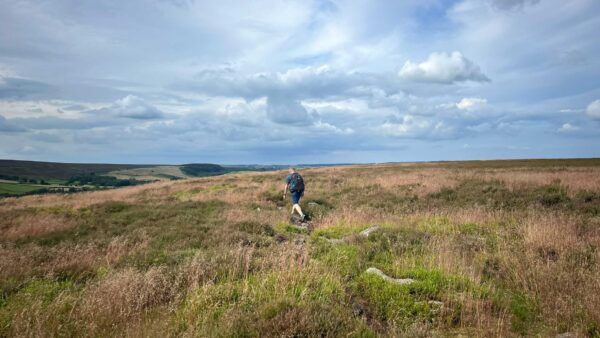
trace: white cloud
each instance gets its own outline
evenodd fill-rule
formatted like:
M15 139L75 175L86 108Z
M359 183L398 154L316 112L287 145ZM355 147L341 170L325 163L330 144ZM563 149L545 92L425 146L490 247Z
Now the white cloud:
M328 132L332 132L336 134L340 134L347 135L355 133L354 129L350 128L343 128L337 127L329 123L323 122L319 120L314 123L314 125L315 129L324 131Z
M600 119L600 100L595 100L588 105L586 109L586 114L593 119Z
M574 132L579 130L581 129L577 126L573 125L570 123L564 123L561 127L557 129L558 132L563 133L567 133Z
M393 137L402 138L438 139L451 138L455 136L455 128L446 124L444 121L434 120L434 119L406 114L400 117L392 116L379 127L380 131L385 135Z
M406 61L399 73L402 78L418 82L428 82L448 84L466 81L485 82L490 81L488 77L482 73L480 67L465 57L459 51L455 51L449 54L444 52L440 53L431 53L426 61L419 63L415 63L410 60Z
M463 98L462 100L457 103L456 104L456 108L460 109L461 110L477 110L482 108L486 106L487 104L487 100L482 98Z

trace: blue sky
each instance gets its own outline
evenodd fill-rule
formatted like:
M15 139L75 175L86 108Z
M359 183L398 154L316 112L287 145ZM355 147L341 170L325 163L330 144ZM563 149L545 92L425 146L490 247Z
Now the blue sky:
M0 2L0 158L56 161L132 163L326 163L558 157L600 157L600 2L596 0L332 1L203 1L197 0L61 1L5 1Z

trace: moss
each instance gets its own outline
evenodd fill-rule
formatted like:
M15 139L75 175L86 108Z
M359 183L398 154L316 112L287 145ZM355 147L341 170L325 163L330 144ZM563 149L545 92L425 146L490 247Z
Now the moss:
M414 321L421 320L425 320L429 321L433 318L434 314L428 303L418 301L422 299L417 295L412 293L411 288L407 285L399 285L388 282L378 276L371 274L363 273L357 279L354 284L354 292L370 304L379 320L396 322L401 326L406 326Z

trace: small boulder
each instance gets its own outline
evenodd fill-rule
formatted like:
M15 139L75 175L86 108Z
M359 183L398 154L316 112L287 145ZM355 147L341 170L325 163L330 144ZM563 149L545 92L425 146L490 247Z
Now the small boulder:
M345 242L345 240L344 239L332 238L328 238L326 239L329 243L334 244L340 244Z
M576 338L577 336L578 335L572 332L565 332L556 335L556 338Z
M378 230L380 227L376 225L374 225L360 232L360 235L366 237L367 237L372 233Z
M402 285L409 284L410 284L416 281L415 280L410 278L399 279L388 276L385 273L378 269L374 267L371 267L366 270L366 273L376 274L385 280L389 282Z

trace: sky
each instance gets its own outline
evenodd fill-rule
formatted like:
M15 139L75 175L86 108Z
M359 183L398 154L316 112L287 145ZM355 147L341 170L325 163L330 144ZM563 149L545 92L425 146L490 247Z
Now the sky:
M0 158L44 161L167 164L193 163L252 164L343 163L483 159L600 157L600 0L408 0L404 1L340 0L231 1L175 0L82 1L0 0Z

